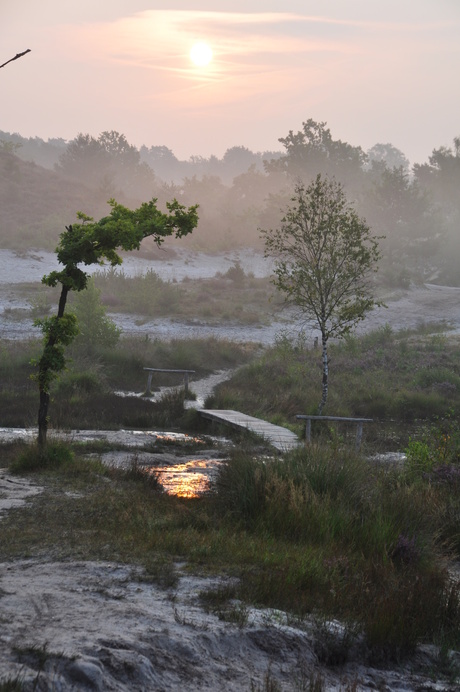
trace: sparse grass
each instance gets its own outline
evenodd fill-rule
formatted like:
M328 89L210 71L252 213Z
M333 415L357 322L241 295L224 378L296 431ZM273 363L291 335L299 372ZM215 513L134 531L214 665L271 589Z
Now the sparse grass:
M316 432L312 445L280 458L260 457L260 447L239 448L222 470L212 493L199 499L187 500L162 494L155 479L144 475L135 464L126 472L108 469L99 462L82 458L83 446L73 446L73 460L56 453L61 464L48 459L33 471L44 492L30 499L26 506L9 512L2 521L0 560L26 556L51 556L55 559L107 559L142 564L148 578L170 587L177 577L174 562L185 559L190 570L224 574L235 579L228 594L209 594L208 604L223 616L243 623L248 603L285 610L300 618L312 615L325 622L338 618L354 637L362 636L372 660L403 657L421 642L434 642L445 650L460 646L460 586L451 577L446 566L460 555L460 435L457 417L446 408L439 420L430 417L414 437L415 426L405 431L409 460L405 468L377 466L344 444L345 433L327 428ZM402 338L412 346L407 350L389 329L335 347L334 354L338 377L337 389L345 398L339 413L368 414L356 408L356 389L364 367L382 403L397 378L400 391L429 396L434 382L421 368L442 367L437 374L458 373L458 346L455 338L438 338L426 333L405 333ZM226 390L237 408L268 417L293 410L293 397L306 404L298 382L318 356L303 345L281 341L258 360L248 365ZM184 413L182 397L174 396L164 401L158 411L166 424L177 425ZM349 639L325 640L323 656L345 656ZM14 447L5 448L5 461L15 467ZM35 452L20 446L18 456L36 459ZM88 378L84 379L92 400L97 398ZM409 390L415 378L418 389ZM425 409L419 404L416 416Z
M102 272L95 275L96 286L102 291L102 302L113 311L132 313L153 317L164 316L187 319L193 319L212 324L220 323L224 320L244 324L254 324L269 323L280 308L281 300L275 293L269 278L256 278L252 275L246 275L239 264L235 264L225 274L217 273L213 278L201 279L187 279L179 283L163 280L152 270L136 277L129 277L122 271ZM270 296L273 300L267 301Z
M213 278L197 279L186 278L181 282L163 280L153 269L133 277L124 274L123 270L99 272L94 275L95 286L101 291L101 302L111 312L134 314L150 318L166 317L215 325L229 322L244 325L269 324L280 312L282 305L282 299L275 291L268 277L257 278L250 274L245 274L240 265L236 264L224 274L218 273ZM30 315L34 317L43 317L53 309L58 299L54 291L43 291L40 285L23 283L17 287L18 294L30 301ZM15 311L10 310L10 319L22 319L28 311L22 308Z
M231 622L242 628L247 625L248 621L249 611L248 606L243 602L236 600L237 589L235 584L230 584L226 586L219 587L215 590L206 591L200 594L201 601L206 612L211 612L218 616L219 619L227 622Z
M9 677L0 682L0 692L23 692L24 687L23 682L21 675L16 675L18 676Z
M257 346L216 339L174 340L167 342L137 338L121 339L117 347L109 349L97 348L90 352L76 348L69 349L69 369L53 384L50 411L50 427L57 429L110 429L124 427L148 428L154 426L180 425L181 416L192 417L184 412L180 393L169 395L159 404L133 396L122 398L114 394L114 390L126 390L139 393L145 390L147 377L144 366L195 370L195 379L221 369L235 367L250 360L258 350ZM23 343L0 341L0 407L2 411L2 425L10 427L30 427L36 425L38 406L38 388L30 376L35 372L29 361L40 353L40 341L31 340ZM155 387L181 386L180 376L166 373L157 373L154 382ZM193 378L190 387L193 392Z
M355 336L330 346L330 378L329 399L324 414L373 418L376 423L365 427L365 440L379 451L383 442L386 452L405 446L421 423L446 416L451 409L460 410L460 338L455 335L449 336L444 325L421 326L418 330L395 333L388 326L359 338ZM321 397L321 354L302 338L295 342L281 336L275 345L235 373L233 377L220 385L206 403L208 407L231 408L281 424L292 426L298 413L315 414ZM328 426L313 424L312 435L320 435L334 443L356 432L349 426ZM303 431L298 424L299 434Z
M73 449L75 457L58 465L46 463L34 474L45 492L32 498L24 508L10 511L2 521L0 560L26 556L51 556L55 559L104 559L138 563L145 567L145 577L170 588L177 578L174 562L185 559L190 570L232 576L229 589L202 595L208 608L223 618L244 626L249 603L286 610L301 618L311 614L325 622L338 618L352 637L322 641L322 656L344 656L356 636L363 634L369 653L376 660L405 656L420 642L441 642L444 648L460 646L460 586L449 579L447 561L458 556L460 546L446 537L446 516L450 514L450 534L459 533L460 519L458 485L439 481L420 470L417 474L378 467L356 454L318 444L277 459L259 459L250 451L235 452L229 464L223 467L213 494L188 501L161 493L155 479L141 472L134 462L128 471L115 470L81 457L82 445ZM449 465L458 468L458 462L450 454Z
M25 474L35 472L39 472L48 469L57 469L62 465L68 465L73 462L74 456L72 451L69 446L61 442L50 441L44 448L40 448L36 443L29 446L15 459L11 462L9 467L11 472L17 474Z

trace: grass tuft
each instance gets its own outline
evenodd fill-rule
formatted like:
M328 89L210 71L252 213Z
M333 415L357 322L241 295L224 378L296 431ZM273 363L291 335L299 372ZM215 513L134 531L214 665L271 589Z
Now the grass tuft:
M30 446L17 457L10 465L10 471L15 474L25 474L33 472L41 472L45 470L56 469L63 465L67 465L73 461L74 456L70 447L62 442L50 441L43 449L36 443Z

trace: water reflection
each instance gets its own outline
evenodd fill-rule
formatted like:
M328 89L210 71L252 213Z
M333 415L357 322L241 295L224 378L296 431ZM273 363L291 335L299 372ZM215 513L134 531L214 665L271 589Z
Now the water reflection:
M153 473L157 475L158 479L165 491L169 494L185 498L197 498L207 492L210 488L211 483L221 465L226 462L221 460L211 459L198 459L168 466L157 466L146 469L149 473Z
M218 444L227 443L226 438L216 437L202 439L185 433L131 430L107 431L96 430L62 431L50 430L50 438L59 439L82 443L106 441L115 445L122 445L122 449L93 454L100 457L104 464L116 468L128 468L133 458L133 449L137 461L146 472L157 474L160 483L168 494L189 498L197 498L209 490L221 464L227 463L225 459L203 458L206 454L219 454L215 451L202 449L198 452L192 449L187 453L187 443L191 443L195 449L197 444L204 446L209 439ZM37 434L37 428L0 428L0 444L22 440L33 440ZM186 453L188 457L176 457L178 442L181 453ZM196 459L189 459L192 454L199 454L203 457ZM161 445L159 449L155 449L156 442ZM157 462L153 466L152 461Z

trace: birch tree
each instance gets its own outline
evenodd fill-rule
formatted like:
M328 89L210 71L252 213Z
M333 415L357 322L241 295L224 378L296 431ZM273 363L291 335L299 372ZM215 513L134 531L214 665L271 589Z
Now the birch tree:
M335 181L318 175L309 186L299 183L295 186L295 193L278 229L261 230L265 243L265 256L273 258L275 262L273 282L277 289L284 293L288 303L298 306L305 321L314 321L321 332L322 348L322 395L318 410L320 416L327 402L329 374L328 339L345 337L378 303L373 297L371 276L376 269L379 257L378 238L372 236L371 230L365 221L359 217L347 200L341 185Z

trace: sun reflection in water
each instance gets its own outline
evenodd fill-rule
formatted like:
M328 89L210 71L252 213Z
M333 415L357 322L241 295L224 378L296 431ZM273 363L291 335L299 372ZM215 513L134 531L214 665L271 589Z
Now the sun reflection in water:
M220 460L197 459L186 462L182 464L176 464L169 466L149 467L148 473L155 473L164 490L169 494L185 498L198 498L210 489L210 482L215 475L218 469L224 462Z

